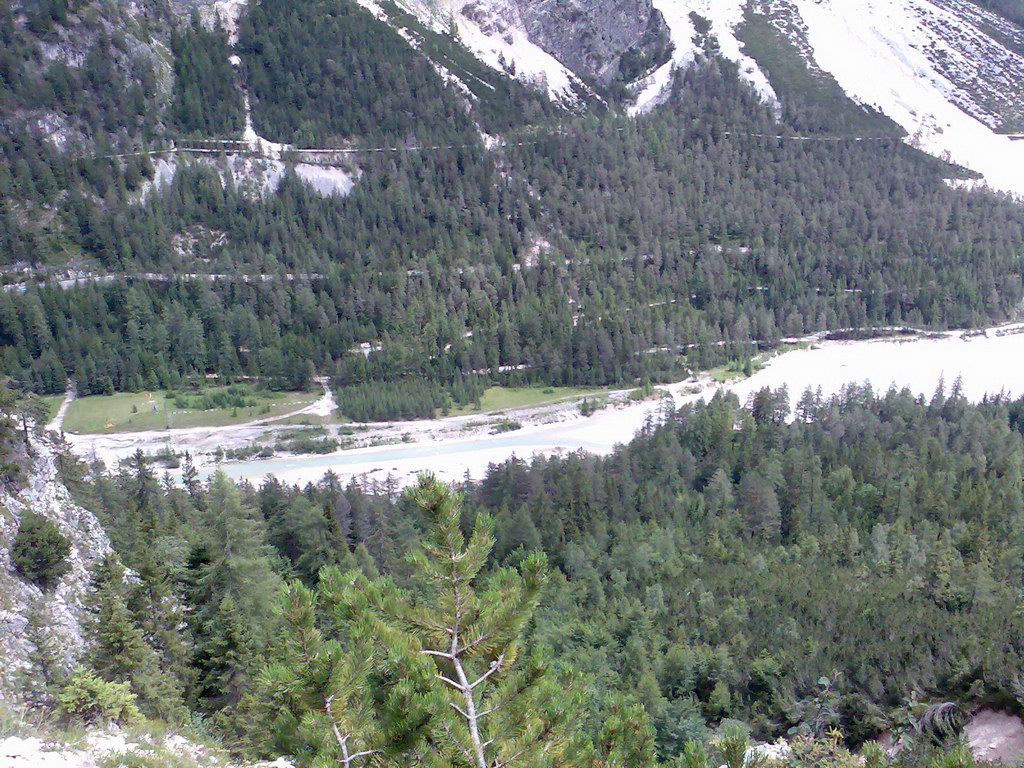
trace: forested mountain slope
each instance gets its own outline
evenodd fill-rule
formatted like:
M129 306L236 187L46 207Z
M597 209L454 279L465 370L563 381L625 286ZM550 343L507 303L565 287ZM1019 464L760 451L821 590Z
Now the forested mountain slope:
M946 155L986 175L993 187L1021 194L1024 149L999 134L1021 132L1024 112L1022 12L1019 3L964 0L873 0L863 3L799 0L655 0L632 10L632 23L623 25L628 34L647 21L646 43L619 55L616 49L604 51L605 71L611 71L633 110L645 111L665 98L674 68L690 66L701 50L705 34L723 55L739 65L742 75L768 101L785 103L793 89L815 93L824 103L838 109L844 95L889 117L918 145L938 156ZM524 17L516 3L503 0L475 3L407 0L403 4L438 28L453 28L484 61L500 55L500 66L528 81L539 78L534 51L513 46L521 34L557 59L548 69L551 82L562 83L558 63L585 77L595 70L579 61L580 44L591 57L598 55L609 31L619 28L624 2L565 3L583 24L614 18L604 34L588 34L578 46L564 46L565 24L553 35L536 32L546 5L541 3L532 18ZM653 47L649 40L665 40Z
M894 760L867 746L864 755L890 766L974 765L936 762L935 745L955 736L977 707L1021 708L1021 531L1022 403L997 400L971 406L955 390L928 399L855 388L828 400L806 393L791 415L787 393L762 391L744 408L730 396L678 410L607 459L576 455L496 465L481 483L464 487L465 508L448 532L493 526L493 538L473 539L476 554L465 562L506 586L479 594L480 610L513 588L510 568L536 569L535 549L549 556L550 577L533 620L521 627L531 675L554 675L581 704L543 697L527 719L560 707L574 765L654 766L688 754L711 733L731 734L729 723L743 722L761 740L789 734L795 751L776 766L846 766L844 752L889 731L905 750ZM317 665L363 651L334 611L367 609L345 588L399 590L394 600L428 592L409 553L439 534L421 496L373 497L331 475L301 490L270 480L260 488L233 485L220 474L205 483L186 465L182 485L161 482L140 455L110 475L63 458L47 482L81 516L101 521L113 549L91 549L90 587L77 610L83 635L70 654L90 675L125 688L138 711L257 755L291 754L303 765L332 749L322 703L295 691L344 690L344 682L318 677ZM67 694L84 685L60 647L28 634L18 657L26 661L11 706L25 697L39 710L89 718ZM44 601L65 595L82 579L80 562L68 571L51 534L23 533L28 514L14 507L16 528L3 534L19 563L46 563L34 573L9 567L4 576ZM439 714L387 676L370 678L384 718L390 690L411 716L393 725L430 745ZM390 657L411 686L428 685L401 664L400 643ZM446 610L440 598L422 604L417 622ZM283 580L296 580L276 613L273 595ZM27 475L5 479L14 489L40 481L29 466ZM320 602L303 596L319 579ZM432 499L445 499L447 491L426 485ZM509 678L528 690L531 676Z
M771 730L839 727L845 732L872 732L909 689L958 700L964 696L1006 702L1019 698L1020 493L1015 469L1017 406L1001 402L969 407L956 392L926 402L895 391L880 397L852 385L843 396L824 401L806 393L789 425L787 396L762 391L745 411L727 397L679 413L608 460L579 456L504 465L475 489L476 499L498 516L499 552L539 546L552 553L567 577L549 614L550 641L584 665L639 685L650 713L664 713L659 732L668 755L682 746L670 740L692 737L678 722L691 717L693 729L717 710Z
M13 288L0 297L2 371L37 392L59 392L70 375L84 393L166 386L207 374L261 376L272 388L302 386L314 372L334 376L340 386L422 376L451 391L468 377L512 369L520 379L549 383L619 383L645 377L663 379L806 331L899 324L944 327L996 322L1013 317L1020 298L1019 266L1024 216L1011 200L949 188L946 179L964 174L887 137L884 119L851 103L828 110L814 93L792 90L780 108L765 104L707 38L708 54L675 78L667 101L652 113L629 119L606 105L574 113L510 79L487 100L465 94L373 15L346 0L325 0L314 25L295 7L266 2L241 18L234 55L226 32L209 32L187 20L170 35L177 76L166 110L148 111L153 141L186 141L215 125L227 137L239 126L237 94L216 74L238 56L235 73L246 85L252 132L276 141L343 148L361 175L347 196L322 196L288 170L287 152L273 161L280 179L275 193L253 194L207 155L92 157L61 150L25 125L8 135L2 242L16 265L43 276L69 263L97 274L151 275L65 287ZM119 149L140 146L140 134L116 133ZM203 274L260 276L256 283L204 278ZM378 350L367 358L349 353L361 343ZM92 139L95 153L112 138L99 132ZM9 104L27 96L23 87L10 89ZM872 141L851 140L869 125ZM170 165L173 175L146 177Z
M1024 205L1005 191L1018 189L1021 51L1019 8L1009 0L717 1L691 0L220 2L0 0L0 510L2 607L17 643L0 647L19 701L0 706L0 734L41 712L66 724L153 718L256 756L294 755L299 764L470 766L591 767L743 765L745 737L795 739L785 768L861 765L850 752L888 732L904 749L897 757L867 745L864 765L942 768L973 765L950 741L977 707L1022 711L1022 404L997 397L972 406L955 391L926 399L854 388L828 401L808 392L791 420L783 393L759 392L748 405L726 397L672 412L608 458L573 455L503 463L458 495L426 481L413 496L373 495L332 475L304 488L203 479L185 456L176 482L140 453L119 467L85 466L33 431L70 378L81 396L233 384L292 391L326 380L371 415L434 411L474 401L489 384L621 385L645 390L810 332L869 333L880 327L977 327L1018 318L1023 297ZM493 705L511 707L482 728L463 653ZM62 644L35 629L29 604L72 627Z

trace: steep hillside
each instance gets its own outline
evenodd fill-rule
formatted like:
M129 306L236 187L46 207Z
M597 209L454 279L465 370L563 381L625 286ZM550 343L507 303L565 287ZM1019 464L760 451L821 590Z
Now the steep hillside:
M835 81L845 96L892 119L918 147L978 170L997 189L1017 192L1024 146L1000 135L1024 129L1024 45L1019 21L999 6L962 0L872 0L863 4L799 0L607 0L568 3L522 2L515 0L359 0L374 18L398 32L392 40L378 25L374 34L411 73L426 61L461 97L489 133L507 127L509 118L493 119L512 110L528 123L550 113L544 105L511 85L509 77L539 88L564 105L593 108L606 98L632 100L632 112L647 111L663 101L674 69L689 66L702 51L711 50L737 64L741 75L769 102L777 104L780 93L804 87L776 63L794 45L809 73ZM243 2L107 5L25 2L4 7L5 87L0 87L0 110L15 129L30 124L61 146L70 139L92 141L101 132L114 147L182 136L239 137L243 124L242 93L255 89L257 115L272 88L296 95L281 73L268 82L266 65L250 61L234 73L228 61L241 27L253 31L248 5ZM306 96L319 100L334 79L354 87L361 81L337 59L340 68L305 67ZM385 103L350 112L363 128L345 137L353 139L409 110ZM193 12L227 30L226 40L197 31L179 34ZM774 47L751 42L751 23L768 23L780 40ZM287 134L289 139L325 138L295 131L304 109L299 98ZM405 97L384 82L370 86L401 103ZM301 9L302 18L335 14L322 5ZM330 41L316 43L320 56L332 60ZM445 99L427 98L435 112ZM267 129L256 116L256 131ZM255 41L240 41L246 51Z
M478 2L464 7L462 13L470 18L476 17L493 29L499 19L511 17L511 26L522 26L530 39L576 73L608 85L616 76L628 82L652 63L660 64L666 53L666 30L664 20L649 0L601 0L594 2L543 0L536 2L517 0L496 10L495 3Z
M669 31L661 14L650 0L573 0L569 2L528 2L524 0L398 0L398 4L436 31L449 33L490 66L547 90L554 99L570 104L592 95L594 86L601 90L616 81L627 83L668 59L671 45ZM374 0L359 0L368 8L387 6Z
M1024 37L1020 23L967 0L870 0L861 4L835 0L732 0L709 2L702 0L662 0L657 3L673 32L675 66L689 65L702 44L699 30L706 30L722 55L738 63L741 73L770 101L782 94L822 87L811 82L826 80L836 92L893 120L912 143L937 157L947 157L982 174L993 189L1024 194L1024 146L1003 134L1020 132L1024 105ZM672 63L640 83L635 110L647 110L663 99ZM791 58L790 47L799 52L799 66L782 66L780 60Z
M533 704L567 734L572 765L584 768L672 767L704 741L714 750L739 722L757 739L772 741L770 768L978 767L956 741L961 736L979 758L1018 761L1024 732L1016 716L1024 702L1019 672L1024 657L1020 589L1024 401L995 398L973 405L955 387L928 398L852 385L832 398L805 392L791 415L788 392L760 390L743 407L733 394L668 410L606 458L579 453L508 460L454 494L426 477L410 495L371 494L332 475L299 488L269 478L260 488L233 484L221 473L203 482L186 464L179 483L160 481L153 465L138 457L111 473L95 470L82 488L131 575L94 562L84 665L96 680L131 694L146 724L125 716L121 733L81 732L100 719L88 696L67 700L79 677L53 674L45 703L20 674L17 693L36 704L21 720L7 693L0 700L0 762L19 768L94 768L226 766L230 761L215 743L255 757L289 756L301 768L345 762L318 760L355 744L396 754L388 766L417 766L414 737L444 749L449 707L429 707L451 684L417 665L425 643L408 641L406 626L433 636L453 602L436 593L440 558L470 572L471 639L479 619L513 625L522 654L492 653L472 659L471 679L496 677L498 695L518 697L538 680L553 682ZM80 526L95 526L93 518L73 517L38 441L31 481L15 503L32 503L81 547ZM35 719L79 727L72 739L30 730ZM43 679L54 653L27 653L35 680ZM363 721L342 720L341 695L361 706ZM525 600L516 580L529 566L537 570ZM17 604L5 613L32 623L32 607ZM422 765L482 768L489 764L437 760ZM428 535L438 507L447 515L441 534ZM484 736L501 745L505 732L485 721ZM62 617L42 616L33 627L55 631ZM395 731L374 728L396 707ZM725 765L722 758L688 762L697 768ZM530 622L506 618L526 603ZM899 747L896 756L882 754L877 738ZM465 545L460 520L475 532ZM400 613L412 595L416 612ZM52 592L65 595L69 575ZM532 664L521 676L512 663Z
M1021 298L1022 210L1011 201L954 187L1001 179L1016 185L1013 158L992 142L960 143L959 168L906 146L915 143L935 153L958 135L951 127L929 133L888 106L851 97L842 67L815 63L837 53L818 38L846 12L839 5L774 2L754 5L687 0L566 4L456 4L318 0L145 9L82 6L39 23L40 0L24 0L27 9L5 6L5 86L0 93L0 114L10 128L0 140L0 248L8 290L0 298L0 371L33 392L57 394L73 376L83 394L177 387L216 378L254 377L274 389L303 388L316 375L402 399L412 376L431 381L430 403L460 402L486 383L625 385L647 378L663 380L777 343L778 338L834 328L906 324L937 329L1015 318ZM986 125L1014 105L1011 85L993 91L999 67L977 70L987 79L969 94L965 71L972 58L1013 63L1009 26L985 10L955 10L986 36L969 44L945 37L965 109L943 100L943 115L1015 150L1024 147ZM125 34L81 36L92 57L80 66L47 64L48 39L70 39L91 25ZM124 73L122 48L160 61L159 89L148 91ZM103 85L119 98L57 99L62 87L79 82ZM536 63L533 70L473 42L478 32ZM48 121L79 127L63 145L39 126ZM896 0L849 22L910 7Z
M630 112L646 112L665 100L674 69L689 67L701 52L711 49L738 65L740 73L768 103L779 103L780 94L799 92L815 79L826 81L839 96L888 117L891 135L906 135L909 142L938 157L947 157L984 175L994 189L1017 193L1024 191L1024 147L1004 135L1024 131L1024 39L1020 19L1001 5L960 0L873 0L861 3L784 0L654 0L650 2L520 3L504 0L437 2L406 0L402 5L432 28L451 32L486 63L528 82L545 86L554 98L572 104L586 86L627 85L633 94ZM798 52L801 71L778 66L793 47ZM768 24L776 41L758 40L758 24Z
M298 767L613 768L744 765L748 738L794 740L775 749L771 768L977 768L961 735L982 755L1017 757L1024 700L1021 571L1024 518L1024 400L966 401L959 383L928 398L850 384L834 397L751 388L701 401L703 382L752 369L775 349L832 337L976 329L1020 319L1024 308L1024 140L1024 44L1009 0L159 0L0 0L0 760L101 768L226 765L227 756L166 733L108 735L50 749L24 726L158 723L220 743L239 760L293 756ZM482 482L450 489L425 476L412 494L374 493L329 473L305 486L237 483L173 452L167 437L187 420L212 443L224 422L250 434L273 419L278 439L217 446L218 461L282 451L331 453L349 443L407 443L431 432L402 422L458 411L462 455L478 447L467 435L492 429L501 450L536 450L509 405L557 401L568 417L570 391L584 413L634 399L651 415L632 443L602 457L562 453L490 466ZM67 392L67 426L127 444L118 429L143 429L161 454L133 453L109 468L63 456L59 438L34 432ZM678 410L659 394L664 383L689 397ZM403 455L440 455L424 442Z
M27 445L18 443L15 460L23 466L23 480L0 486L0 698L33 700L49 681L45 679L47 673L68 672L85 650L82 625L85 613L83 603L89 590L92 569L111 552L109 540L94 515L75 503L58 475L59 450L53 436L33 435ZM13 560L14 543L27 517L35 516L53 524L70 545L66 558L66 572L53 584L41 584L31 580L18 570Z

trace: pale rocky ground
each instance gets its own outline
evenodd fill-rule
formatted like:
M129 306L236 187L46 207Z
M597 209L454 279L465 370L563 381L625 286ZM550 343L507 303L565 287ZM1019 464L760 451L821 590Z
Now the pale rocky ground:
M982 709L973 716L965 729L964 735L973 753L977 759L1003 765L1015 765L1024 757L1024 723L1021 718L1002 711L990 709Z
M145 757L153 761L161 759L174 768L293 768L293 763L282 757L270 762L243 765L231 761L223 750L194 742L172 731L160 734L112 729L91 731L72 741L36 736L12 736L0 739L0 764L5 768L116 768L134 757ZM976 759L996 765L1016 766L1024 755L1024 725L1020 718L1003 711L985 708L971 717L964 731L964 737ZM774 743L758 745L749 750L751 757L756 756L772 763L785 760L791 752L790 746L784 739Z
M42 642L64 667L72 666L83 650L81 623L84 599L89 587L90 569L111 551L109 540L95 516L75 503L58 477L56 462L57 447L53 439L36 437L31 442L35 457L26 487L15 493L0 489L0 703L23 687L24 673L31 655ZM45 591L19 578L10 561L10 547L24 513L30 510L52 521L72 543L69 559L70 569L57 585Z
M315 481L330 469L344 479L359 478L363 483L390 482L405 486L421 471L432 471L443 480L480 479L490 463L499 463L514 455L525 460L535 455L584 450L604 455L612 451L616 444L628 442L649 419L658 419L667 402L659 398L637 403L629 400L629 389L609 394L609 406L588 417L581 416L578 398L547 406L429 420L357 425L362 430L344 439L351 441L348 449L323 456L286 456L221 465L230 476L258 482L269 473L294 484ZM1014 324L979 332L962 332L849 342L822 341L819 335L791 340L805 347L776 356L752 377L722 385L703 375L662 387L673 405L709 398L721 388L735 393L744 402L761 388L787 387L794 405L806 388L820 389L825 397L839 392L850 383L868 383L881 394L893 385L929 397L942 382L948 390L959 378L964 395L975 402L987 394L1024 395L1024 325ZM276 422L227 427L68 437L76 452L87 458L97 457L112 464L139 449L153 453L167 446L175 451L190 451L207 471L213 471L212 454L218 448L235 448L255 443L272 444L275 433L295 427ZM520 422L522 429L494 434L495 425L506 418ZM316 408L319 415L329 413L333 405L322 399Z
M114 768L127 764L138 765L141 759L148 759L145 765L166 765L170 768L292 768L293 764L283 757L271 762L243 765L231 761L223 750L196 743L176 733L156 734L115 730L95 730L73 742L29 736L12 736L0 740L0 765L4 768Z

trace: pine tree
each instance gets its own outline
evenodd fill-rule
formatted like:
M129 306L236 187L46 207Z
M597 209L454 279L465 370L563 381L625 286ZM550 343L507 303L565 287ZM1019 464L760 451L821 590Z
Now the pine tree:
M610 768L617 765L626 768L633 766L656 766L654 736L646 713L641 705L629 702L622 694L615 694L610 703L610 710L603 723L594 747L591 759L595 766Z
M25 636L29 644L27 656L27 666L21 671L18 683L24 699L34 707L49 707L55 704L55 694L66 673L63 667L63 660L58 636L51 630L55 623L54 618L46 612L42 606L33 605L28 608Z
M193 505L199 510L205 509L205 499L202 490L202 486L199 480L199 473L195 466L191 453L186 451L182 463L182 474L181 472L182 484L188 493Z
M467 541L461 530L461 496L432 478L424 477L408 495L432 525L421 551L409 556L413 588L407 593L386 578L369 578L360 570L323 569L315 592L297 581L283 594L278 607L287 629L277 661L264 676L265 701L275 717L274 745L317 764L420 766L452 768L546 768L557 765L632 766L636 760L653 760L654 736L642 710L621 700L605 719L596 744L589 743L578 718L585 709L581 677L568 668L556 670L545 647L530 647L528 630L547 577L547 561L541 554L525 554L518 569L503 567L484 574L493 546L491 518L480 515Z
M494 545L491 518L481 514L467 542L461 530L461 496L431 477L425 475L408 495L430 521L431 530L422 550L410 556L416 596L403 595L393 602L370 597L379 614L380 626L394 628L407 637L411 646L432 660L435 690L444 702L435 712L431 728L439 744L445 745L451 765L469 768L539 768L556 764L575 735L575 713L582 707L578 692L555 673L547 652L541 648L525 649L525 636L547 578L547 558L536 552L525 557L518 569L498 568L486 577L480 576Z
M369 583L359 578L364 590L354 590L355 574L342 575L338 568L325 568L317 593L296 581L283 591L277 607L286 629L279 661L268 668L261 679L266 719L272 724L272 744L279 750L305 758L309 763L355 768L367 765L430 765L434 750L427 748L426 739L432 699L429 688L430 662L410 651L393 631L382 632L370 622L353 620L353 609L365 603ZM328 609L325 622L320 611Z
M148 460L141 450L137 450L126 462L126 472L122 483L129 503L128 518L129 533L133 555L150 547L156 538L166 533L166 510L164 506L164 497L160 494L157 480Z

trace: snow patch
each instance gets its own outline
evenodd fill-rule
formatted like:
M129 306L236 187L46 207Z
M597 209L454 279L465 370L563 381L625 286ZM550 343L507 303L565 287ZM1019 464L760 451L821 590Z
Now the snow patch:
M1024 196L1024 144L995 133L989 125L957 106L957 102L967 105L965 94L933 63L935 45L943 44L951 58L956 50L936 37L934 24L957 24L966 31L967 22L923 0L861 0L855 4L845 0L793 0L807 26L807 37L817 65L832 75L851 98L876 108L901 125L910 135L908 141L933 155L947 158L984 175L991 188Z
M722 56L738 65L741 77L750 84L767 103L778 104L778 98L767 77L754 60L745 54L735 31L744 19L744 10L747 0L653 0L654 7L661 11L668 25L675 48L672 60L658 69L644 85L631 111L635 114L648 111L666 98L673 70L692 64L698 50L693 40L696 31L689 15L695 13L710 23L710 35L716 39Z

